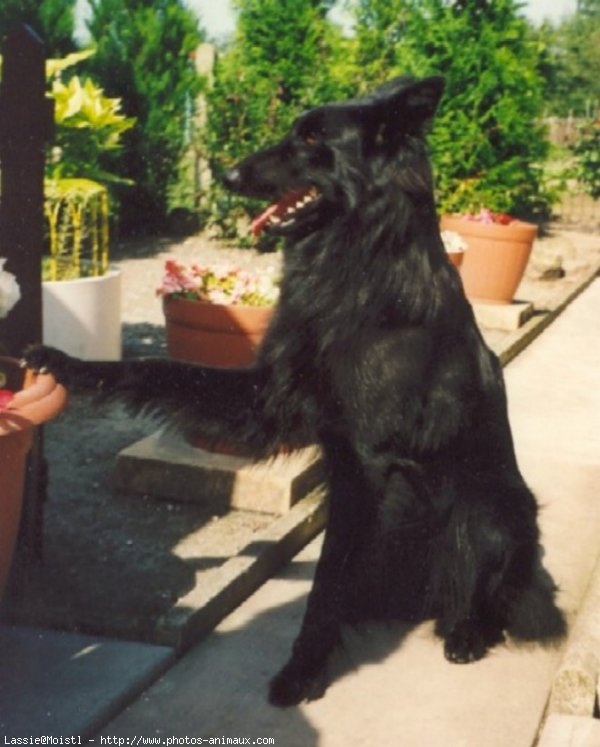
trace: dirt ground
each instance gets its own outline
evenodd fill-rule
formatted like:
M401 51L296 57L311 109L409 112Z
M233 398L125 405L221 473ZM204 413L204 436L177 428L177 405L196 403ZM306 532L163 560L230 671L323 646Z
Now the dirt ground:
M117 493L113 488L116 455L120 450L156 430L156 424L147 418L133 419L117 405L99 408L90 395L73 396L66 413L45 428L45 456L49 466L49 480L43 525L43 553L40 562L19 562L3 613L4 619L38 626L81 631L134 640L150 640L158 618L198 582L252 540L252 536L273 521L268 515L236 511L218 513L207 495L205 505L176 503L153 497ZM166 355L161 307L154 294L166 256L175 256L183 261L214 262L266 266L278 263L277 255L259 255L254 251L223 248L205 235L177 242L166 239L132 243L117 248L112 257L123 273L123 356ZM568 233L556 225L542 241L538 241L518 297L533 301L539 311L548 309L600 261L600 238L597 229ZM548 280L541 279L548 268L561 266L565 275ZM502 338L497 332L483 330L493 344Z

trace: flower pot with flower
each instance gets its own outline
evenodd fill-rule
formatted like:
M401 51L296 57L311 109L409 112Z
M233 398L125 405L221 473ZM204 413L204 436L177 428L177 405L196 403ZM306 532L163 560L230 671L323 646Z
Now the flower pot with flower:
M445 230L441 232L441 236L446 252L447 257L452 264L458 269L462 266L464 254L468 247L465 241L461 238L459 234L454 231Z
M0 600L3 593L9 574L17 539L23 502L23 493L27 456L32 445L35 427L57 416L66 407L67 391L49 374L35 374L22 368L16 359L0 355ZM15 276L4 270L5 259L0 259L0 317L5 317L20 297L20 291Z
M257 274L229 267L203 267L195 264L187 267L173 260L166 260L164 278L156 293L163 298L163 310L165 315L167 348L170 355L177 359L209 366L238 368L251 366L259 346L270 322L273 306L278 296L277 281L272 270Z
M441 219L442 232L450 231L458 234L469 248L459 269L466 295L470 300L499 304L510 304L525 272L537 232L537 226L515 219L508 215L483 209L478 214L444 215Z
M89 359L119 360L121 356L121 271L109 265L108 193L105 187L88 179L52 179L45 182L45 215L48 234L49 254L44 261L42 292L44 342L77 357Z

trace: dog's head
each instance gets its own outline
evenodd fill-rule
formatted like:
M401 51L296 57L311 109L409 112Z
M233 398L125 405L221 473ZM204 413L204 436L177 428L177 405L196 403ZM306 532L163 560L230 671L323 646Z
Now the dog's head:
M389 164L398 162L398 157L410 144L420 140L425 126L434 114L443 90L443 79L436 76L419 81L406 75L393 80L369 96L344 102L324 105L308 111L296 119L289 134L278 144L249 156L228 172L224 178L225 185L234 192L250 197L269 200L273 203L253 222L253 232L257 234L264 229L284 235L308 232L318 227L338 211L352 208L357 202L355 193L367 179L371 184L377 183L377 174Z

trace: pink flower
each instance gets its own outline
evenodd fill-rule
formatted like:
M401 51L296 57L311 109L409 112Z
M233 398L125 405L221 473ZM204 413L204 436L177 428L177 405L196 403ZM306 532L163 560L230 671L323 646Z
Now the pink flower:
M278 284L270 270L254 276L251 272L225 266L218 266L210 268L194 264L187 268L171 258L165 262L165 272L161 284L156 292L158 296L172 296L198 300L217 304L232 305L270 306L276 302L278 295Z
M506 225L511 223L515 220L511 216L505 213L496 213L486 208L482 208L478 214L474 214L468 213L464 215L467 220L479 222L486 224L497 224Z

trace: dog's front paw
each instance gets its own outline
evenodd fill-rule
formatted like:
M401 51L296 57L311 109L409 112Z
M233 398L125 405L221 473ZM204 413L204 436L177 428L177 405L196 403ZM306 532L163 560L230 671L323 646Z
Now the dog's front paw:
M272 705L279 707L288 707L297 705L304 700L314 700L323 696L326 687L324 672L309 673L303 670L292 662L288 663L270 682L269 701Z
M474 626L465 624L456 627L446 635L444 642L444 655L451 663L468 663L476 661L484 657L489 649L494 645L504 640L503 633L499 630L489 631L481 630Z
M63 352L54 348L42 345L32 345L25 350L21 362L23 366L28 368L37 373L51 373L60 384L68 384L69 375L69 371L73 363L73 359Z

